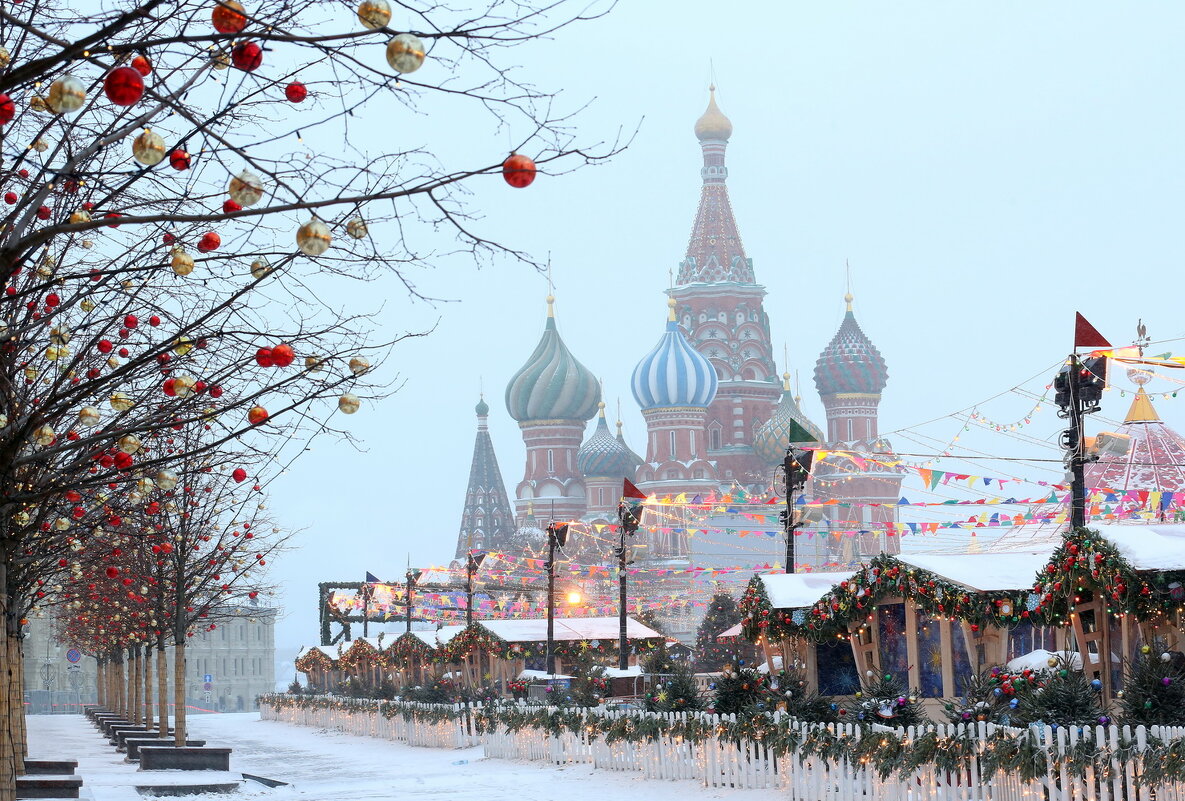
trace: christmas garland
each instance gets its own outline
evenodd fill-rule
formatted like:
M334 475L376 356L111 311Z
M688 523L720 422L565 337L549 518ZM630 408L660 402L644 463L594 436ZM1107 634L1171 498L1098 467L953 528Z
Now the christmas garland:
M295 662L295 666L297 670L304 673L308 673L318 669L325 670L334 670L338 663L318 648L311 648L296 658Z
M957 619L969 623L974 631L981 626L1006 627L1027 620L1037 625L1066 625L1084 590L1102 593L1107 600L1108 611L1134 615L1143 620L1176 611L1185 597L1185 570L1140 575L1115 546L1096 532L1084 528L1068 533L1035 580L1032 590L977 592L887 554L878 555L805 609L773 609L761 576L753 576L741 598L742 632L749 641L764 636L774 641L795 637L820 642L847 634L853 626L864 622L884 597L901 597L929 616Z
M973 759L978 758L982 782L1001 774L1015 775L1025 782L1060 774L1083 776L1088 769L1104 779L1117 770L1132 769L1146 787L1185 782L1185 739L1162 740L1149 734L1143 752L1136 747L1135 732L1121 731L1116 746L1097 746L1085 739L1060 751L1056 744L1045 740L1047 728L1020 729L1001 727L981 737L974 726L958 726L953 734L940 734L932 723L921 727L915 737L867 722L853 725L850 734L822 724L804 724L785 715L760 713L723 717L694 713L676 716L638 711L625 715L606 716L596 708L557 708L516 703L456 704L423 704L395 701L275 694L260 696L257 703L277 709L329 709L353 713L362 712L432 724L459 721L479 732L536 730L554 736L574 733L593 741L643 743L666 737L698 745L714 737L739 747L758 743L776 758L815 756L830 762L845 760L854 767L863 767L884 778L895 774L906 779L927 765L944 775L966 775Z

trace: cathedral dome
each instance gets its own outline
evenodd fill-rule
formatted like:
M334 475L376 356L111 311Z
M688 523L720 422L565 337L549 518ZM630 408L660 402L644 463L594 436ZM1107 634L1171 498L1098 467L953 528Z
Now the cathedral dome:
M632 389L635 399L642 409L685 407L708 407L715 397L718 383L715 369L707 358L688 343L674 317L674 298L667 301L670 309L666 330L656 347L639 362L633 372Z
M483 396L479 401L475 408L476 415L481 417L488 416L490 406L485 401Z
M711 85L709 103L707 109L696 122L694 128L695 135L700 141L711 140L727 141L730 137L733 130L731 122L720 110L715 101L714 92L715 87Z
M604 405L601 401L596 428L590 437L583 443L577 454L577 466L581 474L586 477L604 477L623 478L631 476L641 459L631 451L620 436L614 437L609 431L604 411Z
M558 334L552 305L555 299L548 296L548 315L544 332L536 348L524 366L513 376L506 389L505 398L507 409L511 417L519 422L538 420L572 420L587 421L595 414L600 397L599 383L594 375L571 354Z
M885 360L857 323L851 308L852 295L848 294L845 298L847 310L841 326L831 341L819 356L814 373L815 383L819 393L824 396L844 393L881 394L887 382L888 374Z
M788 373L783 376L783 392L781 400L770 419L758 429L754 438L753 447L758 456L771 465L781 463L786 456L788 446L792 443L824 442L823 432L803 413L792 393Z

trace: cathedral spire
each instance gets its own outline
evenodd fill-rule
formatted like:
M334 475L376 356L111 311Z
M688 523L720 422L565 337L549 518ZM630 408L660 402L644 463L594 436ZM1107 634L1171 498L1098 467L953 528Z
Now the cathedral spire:
M701 171L703 185L699 206L691 234L686 259L679 265L678 284L731 282L753 284L754 278L751 260L746 257L727 191L726 182L728 171L725 165L725 151L733 130L732 123L717 106L713 84L707 109L696 122L694 131L702 149L704 166Z
M473 548L501 548L507 546L514 531L514 522L508 498L488 428L489 407L482 396L475 408L477 430L459 533L456 555L459 560Z

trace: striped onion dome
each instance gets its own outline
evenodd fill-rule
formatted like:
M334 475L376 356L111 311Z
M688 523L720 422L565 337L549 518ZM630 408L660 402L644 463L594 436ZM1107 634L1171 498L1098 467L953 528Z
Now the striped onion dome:
M675 320L675 299L668 300L669 312L666 330L656 347L638 363L633 373L632 384L633 395L642 409L685 407L708 407L716 396L718 381L714 367L706 357L689 344Z
M641 460L625 443L620 433L620 427L616 437L612 435L608 427L604 411L605 403L600 402L596 428L577 452L577 466L581 474L586 477L602 477L623 478L632 476Z
M783 375L783 392L781 400L770 419L755 434L753 446L756 454L769 464L777 464L784 460L790 443L820 443L824 441L823 433L802 411L791 389L789 372Z
M870 339L862 331L853 314L851 305L852 295L846 294L847 311L838 331L818 359L814 374L815 382L819 393L824 396L843 393L880 394L886 386L888 375L886 362Z
M595 415L600 397L599 383L594 375L571 354L561 339L556 326L553 307L554 297L548 296L548 313L544 333L532 355L512 378L506 389L505 399L509 415L518 422L545 420L572 420L587 421Z

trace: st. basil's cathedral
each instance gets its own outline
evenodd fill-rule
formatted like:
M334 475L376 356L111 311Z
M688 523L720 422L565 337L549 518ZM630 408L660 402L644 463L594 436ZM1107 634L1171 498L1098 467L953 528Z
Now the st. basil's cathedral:
M817 360L813 378L827 416L823 429L807 418L791 388L788 371L779 377L774 360L764 287L756 281L753 259L746 254L727 191L726 151L733 127L717 105L712 89L708 106L693 128L703 154L701 195L686 252L673 287L667 288L667 318L656 345L636 363L630 387L646 423L646 441L640 457L623 438L619 420L614 434L607 420L599 380L569 351L558 330L553 297L548 297L542 338L504 390L506 411L520 425L527 458L510 504L488 429L489 406L484 399L477 405L477 436L456 551L458 560L472 550L520 553L539 550L548 521L582 521L593 531L615 522L624 477L649 495L680 500L700 511L688 513L676 502L662 518L645 521L649 541L639 560L691 559L698 564L780 564L785 541L768 535L733 553L724 541L743 521L713 518L712 503L722 498L782 495L781 463L791 442L812 442L829 450L883 453L887 458L869 462L835 453L813 468L809 495L840 501L830 518L815 522L802 532L814 547L799 549L799 569L900 550L895 538L884 538L884 528L861 524L891 521L895 510L874 505L898 500L903 474L881 463L892 462L890 445L879 436L878 406L889 375L885 360L855 319L850 293L843 322ZM609 558L600 542L577 548L594 560ZM834 539L827 532L841 529L849 536Z

